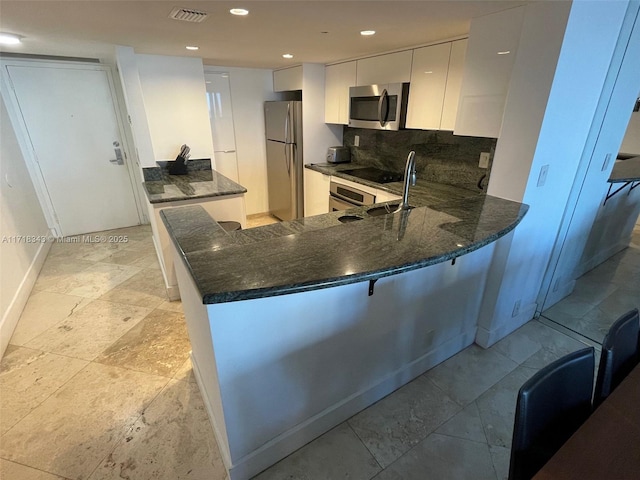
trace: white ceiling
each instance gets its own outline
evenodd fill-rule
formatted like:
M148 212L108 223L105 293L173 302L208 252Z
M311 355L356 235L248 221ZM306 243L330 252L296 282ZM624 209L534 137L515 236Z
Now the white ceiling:
M520 5L527 2L506 0L488 1L475 0L407 1L394 0L320 1L293 0L285 1L221 1L143 0L139 1L61 0L0 0L0 31L24 35L23 43L16 47L2 47L1 51L34 54L76 56L99 58L110 57L114 45L132 46L137 53L203 57L204 64L215 65L274 68L305 62L326 63L423 44L467 34L471 18ZM188 23L167 18L175 5L209 12L209 16L203 23ZM248 16L238 17L229 14L229 8L240 7L251 10ZM371 28L377 32L373 37L362 37L359 31ZM193 52L186 51L185 45L198 45L200 50ZM293 53L294 59L282 59L282 53Z

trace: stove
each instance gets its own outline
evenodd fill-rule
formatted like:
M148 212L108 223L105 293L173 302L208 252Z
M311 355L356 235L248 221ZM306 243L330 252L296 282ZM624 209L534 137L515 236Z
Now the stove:
M340 171L342 173L366 180L381 184L393 182L398 182L403 180L403 174L384 170L373 167L365 167L367 168L344 170Z

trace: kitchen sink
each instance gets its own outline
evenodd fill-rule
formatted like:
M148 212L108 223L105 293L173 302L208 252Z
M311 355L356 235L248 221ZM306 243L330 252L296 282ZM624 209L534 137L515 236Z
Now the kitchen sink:
M372 208L368 210L367 209L367 214L371 216L379 216L386 215L392 213L398 208L399 204L388 204L390 205L386 205Z
M353 215L345 215L338 218L338 220L342 223L348 223L356 221L361 220L364 218L359 216Z

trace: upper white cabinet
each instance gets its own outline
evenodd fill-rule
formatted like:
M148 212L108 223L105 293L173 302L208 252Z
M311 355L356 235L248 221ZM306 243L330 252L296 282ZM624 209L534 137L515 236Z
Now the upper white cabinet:
M440 129L447 79L447 74L451 48L451 42L435 45L414 50L406 123L406 128L427 129Z
M414 50L406 123L407 128L442 130L453 130L457 112L467 40L466 39L420 48Z
M460 135L499 138L505 103L520 36L525 6L512 9L472 19L462 79L462 84L454 133Z
M462 83L464 65L468 41L467 39L451 42L451 48L447 78L440 129L454 131Z
M349 88L356 85L356 61L352 61L333 65L329 65L325 67L325 123L341 124L348 125L349 115Z
M274 92L302 90L303 76L303 67L300 65L293 67L273 71L273 86Z
M357 60L357 78L356 85L360 86L377 84L398 83L409 82L411 77L412 49L404 51Z

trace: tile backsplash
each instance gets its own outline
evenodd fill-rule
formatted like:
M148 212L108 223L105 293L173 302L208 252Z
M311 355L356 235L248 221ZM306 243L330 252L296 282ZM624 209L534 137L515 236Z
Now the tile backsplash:
M478 167L481 152L490 152L492 161L497 139L459 136L447 131L408 130L392 131L385 131L344 127L343 144L350 147L352 162L398 172L403 172L408 153L413 149L416 153L416 169L418 178L429 181L451 185L478 191L479 182L486 188L490 172L491 160L487 169ZM359 147L354 147L355 135L359 136Z

